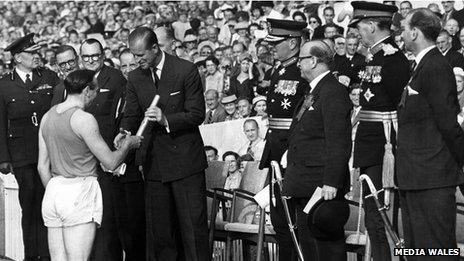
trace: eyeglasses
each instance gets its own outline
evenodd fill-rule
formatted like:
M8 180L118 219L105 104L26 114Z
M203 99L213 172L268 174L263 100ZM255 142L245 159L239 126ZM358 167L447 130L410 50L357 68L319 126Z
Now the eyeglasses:
M298 57L297 61L298 59L298 63L300 63L302 60L312 58L315 56L310 56L312 55L308 56Z
M63 62L62 62L58 64L60 66L58 67L65 68L66 68L67 64L70 67L74 67L76 64L76 60L74 59L70 60L67 61Z
M312 22L310 19L309 23L313 24L317 24L319 22L314 20Z
M83 55L81 56L83 61L87 62L91 60L93 61L97 61L99 60L101 55L102 55L100 52L99 54L87 55Z

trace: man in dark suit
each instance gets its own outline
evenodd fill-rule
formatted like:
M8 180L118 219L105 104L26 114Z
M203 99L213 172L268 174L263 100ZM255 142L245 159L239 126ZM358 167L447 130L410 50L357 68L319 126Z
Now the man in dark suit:
M34 43L32 33L10 44L4 51L10 51L14 58L16 65L13 71L0 79L0 172L4 174L13 173L19 186L19 201L22 211L21 225L23 234L24 256L26 261L50 260L50 256L47 241L47 233L41 213L42 200L44 192L44 188L40 180L37 169L38 149L38 135L39 125L42 117L50 108L54 87L58 84L59 78L54 72L44 68L38 68L39 60L34 57L40 47Z
M336 232L329 235L322 233L317 233L306 224L306 214L302 211L317 187L322 188L322 196L325 200L344 201L344 196L349 188L349 177L348 162L351 152L351 122L350 118L351 104L346 88L331 74L328 66L332 59L333 54L329 46L321 41L313 41L305 44L302 48L299 59L302 77L310 83L311 90L299 103L290 129L289 144L287 159L288 164L284 181L282 194L291 197L295 209L299 237L305 260L346 260L346 254L343 224L335 228ZM326 226L323 230L333 230ZM344 213L348 207L345 202Z
M79 67L78 55L73 47L68 45L62 45L57 49L56 54L56 62L59 67L59 74L61 79L57 86L55 87L53 97L51 104L53 106L64 101L66 97L65 87L63 79L64 80L70 72L77 70Z
M98 74L97 81L100 89L98 95L86 111L94 115L99 125L101 134L108 146L112 147L114 138L116 134L116 115L117 107L123 94L126 83L125 79L120 71L108 66L104 65L103 61L104 57L103 48L98 40L90 38L84 41L81 46L80 52L83 68L94 71ZM114 208L112 201L113 196L112 187L112 174L104 172L100 167L98 173L99 175L98 180L102 191L103 203L103 215L101 227L97 232L91 258L91 260L122 260L123 254L121 243L118 237Z
M464 69L464 56L455 50L452 49L452 39L450 35L446 30L442 30L436 39L436 45L444 57L445 57L449 64L452 68L457 67Z
M160 50L156 35L150 28L139 27L130 34L129 45L140 67L129 74L127 89L125 112L121 127L135 134L144 114L153 122L144 133L145 140L149 143L147 154L148 160L144 161L147 228L147 260L210 260L209 252L206 201L205 172L207 165L203 142L198 127L205 119L205 105L202 86L198 71L194 64L167 54ZM149 107L156 93L161 96L156 107ZM117 146L123 135L119 133L114 142Z
M367 2L351 2L354 8L353 19L349 26L357 27L365 45L369 47L368 61L364 70L360 73L361 79L361 86L360 101L361 109L358 115L360 120L356 134L354 149L354 167L359 167L362 174L368 174L377 189L393 187L393 176L394 162L390 160L394 151L386 149L395 145L396 107L400 99L402 91L408 80L410 67L406 57L396 44L390 34L391 20L392 15L398 10L396 6ZM391 260L390 247L386 236L384 224L373 199L369 198L365 200L365 223L371 242L373 260ZM369 189L364 182L363 189L365 195L369 194ZM380 201L384 201L382 196Z
M330 26L335 27L337 30L338 34L343 35L344 35L344 28L334 23L333 19L335 18L335 12L333 7L332 6L328 6L324 8L323 12L323 16L325 20L325 24L316 28L314 32L313 38L314 40L318 39L322 39L325 38L325 32L327 27Z
M404 30L402 34L405 42L406 48L414 53L417 64L410 81L404 90L399 109L399 122L397 156L397 177L401 203L405 241L407 248L457 248L456 239L456 201L455 196L456 186L464 182L462 170L464 162L464 133L455 119L459 109L456 91L456 85L453 71L434 44L440 30L440 21L432 12L424 8L412 10L402 22ZM420 260L458 260L458 256L438 257L421 258Z
M301 40L301 31L307 24L303 22L290 21L286 20L266 19L269 23L269 30L270 34L264 39L268 42L273 51L275 59L279 61L279 65L276 65L270 79L270 85L267 92L267 110L269 118L269 128L266 134L266 142L260 164L260 168L270 167L270 162L273 160L280 162L282 156L288 147L288 137L294 111L298 102L304 95L308 87L308 83L301 76L300 70L297 66ZM274 204L270 204L271 214L271 220L276 234L276 238L279 245L279 256L280 260L296 260L296 256L282 204L278 190L277 183L274 183L274 189L270 189L270 197L277 199Z

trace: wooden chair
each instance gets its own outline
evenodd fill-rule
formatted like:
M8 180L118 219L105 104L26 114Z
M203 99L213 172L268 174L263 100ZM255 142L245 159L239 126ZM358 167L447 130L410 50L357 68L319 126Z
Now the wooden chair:
M268 169L258 170L259 162L247 162L242 177L240 188L232 191L219 188L215 188L213 198L213 207L210 220L215 220L215 226L210 226L210 239L216 240L217 236L225 232L226 238L226 260L230 260L231 256L232 241L238 239L243 240L243 247L258 243L258 236L259 226L257 221L253 222L257 213L262 214L253 197L256 193L263 189L266 183L268 173ZM223 217L227 217L222 223L216 219L217 210L214 209L218 202L227 200L231 200L230 213L223 213ZM221 193L232 195L228 198L226 197L220 198ZM244 251L244 259L247 259L247 255L248 251ZM259 218L264 220L265 213Z
M225 183L228 171L228 166L226 162L220 161L214 161L209 163L208 167L205 172L206 176L207 200L207 208L209 215L209 238L210 250L213 254L213 246L215 237L220 241L225 242L225 233L215 233L215 226L221 225L216 222L217 213L219 206L219 204L223 204L222 210L223 212L223 216L227 215L225 211L226 210L224 201L225 202L232 199L229 197L214 192L218 189L223 188Z

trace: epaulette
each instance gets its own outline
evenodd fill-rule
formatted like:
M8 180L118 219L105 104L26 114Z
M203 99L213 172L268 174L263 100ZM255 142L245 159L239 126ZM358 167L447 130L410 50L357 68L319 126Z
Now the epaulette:
M298 58L297 57L293 57L283 62L282 65L283 67L287 67L293 64L298 62Z

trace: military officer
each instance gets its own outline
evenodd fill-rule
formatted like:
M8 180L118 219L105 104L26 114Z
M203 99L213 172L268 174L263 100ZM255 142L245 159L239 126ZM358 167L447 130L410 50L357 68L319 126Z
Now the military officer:
M44 188L40 180L37 170L38 146L38 131L41 118L50 108L54 86L58 83L59 79L55 73L45 68L39 68L39 60L33 56L40 48L33 40L34 34L32 33L17 40L8 46L5 50L11 52L16 65L13 71L0 80L0 172L6 174L10 172L14 174L19 186L19 200L22 211L22 225L25 260L50 260L50 256L47 241L47 232L41 214L41 204L44 192Z
M360 72L361 83L360 104L362 108L359 113L360 122L356 133L354 149L354 166L360 168L362 174L367 174L372 180L377 189L393 186L393 172L394 164L392 160L393 154L392 148L395 143L395 130L397 126L397 118L396 111L397 105L400 100L403 89L406 85L409 78L409 67L407 58L395 43L393 38L390 34L390 28L393 14L397 11L397 7L375 3L357 1L352 3L354 9L353 18L349 26L358 28L364 45L368 47L367 63L365 69ZM365 223L371 242L373 260L390 260L391 256L383 222L372 198L365 200ZM364 184L363 190L365 194L369 194L369 188Z
M286 20L266 19L269 23L269 34L265 39L273 49L275 59L280 62L273 72L270 81L267 98L269 121L269 129L266 135L266 143L260 165L261 168L269 167L270 161L275 160L279 162L283 154L288 149L287 140L292 119L295 108L298 102L304 95L308 88L308 84L301 76L300 70L297 66L301 40L301 30L306 27L307 23ZM271 220L277 235L277 240L279 244L279 255L281 260L288 260L292 255L296 258L293 252L293 246L283 209L279 194L272 195L275 189L271 189L271 198L276 198L271 205Z

